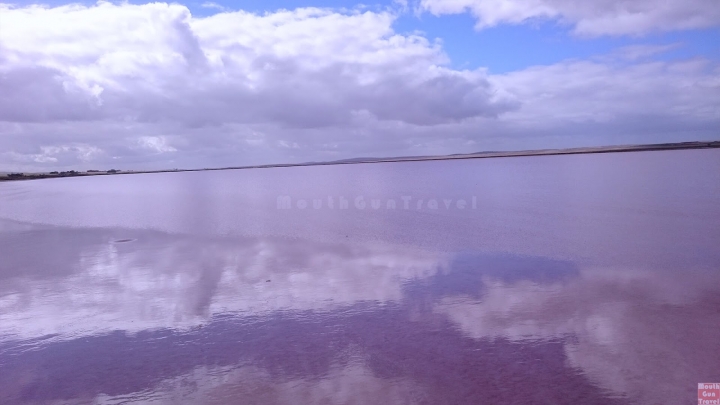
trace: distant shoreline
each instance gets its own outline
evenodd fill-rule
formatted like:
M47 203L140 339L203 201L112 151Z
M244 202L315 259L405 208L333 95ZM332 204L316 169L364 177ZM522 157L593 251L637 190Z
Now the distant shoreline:
M696 141L690 142L654 144L638 145L626 145L595 147L515 151L483 152L476 153L447 155L378 158L359 158L322 162L316 162L260 165L213 168L191 169L174 169L135 171L126 171L116 170L102 171L94 170L83 172L74 171L45 173L14 173L0 174L0 182L52 178L100 176L109 175L184 172L254 169L290 167L356 164L448 160L540 156L611 153L697 149L703 149L720 148L720 141L712 141L704 142Z

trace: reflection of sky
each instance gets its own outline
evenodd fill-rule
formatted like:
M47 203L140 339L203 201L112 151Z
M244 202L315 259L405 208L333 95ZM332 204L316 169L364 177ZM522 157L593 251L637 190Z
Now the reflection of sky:
M720 210L720 167L714 151L671 152L679 161L667 162L667 153L632 154L342 167L125 176L0 184L0 403L73 404L140 402L223 404L242 397L245 403L427 403L675 404L692 401L696 383L716 381L720 373L720 284ZM460 198L478 197L478 210L276 211L275 197L311 198L329 196Z
M693 393L693 381L716 377L720 369L719 329L707 325L720 325L720 303L717 299L720 287L717 273L689 270L683 273L641 272L632 269L586 268L576 277L567 281L548 284L527 281L509 282L496 279L483 286L487 291L479 301L446 296L434 308L435 312L446 316L467 335L475 339L507 339L518 342L563 339L567 365L578 369L599 386L616 393L623 393L639 403L679 403Z
M0 303L3 334L16 338L28 338L50 334L73 336L111 331L117 329L133 332L164 327L185 328L201 324L214 314L227 313L259 314L282 310L319 310L366 301L383 303L401 300L403 280L424 277L435 272L439 257L416 250L364 246L336 245L285 240L234 238L222 240L198 239L156 232L68 230L49 229L13 234L10 249L29 246L31 242L52 248L41 255L20 248L17 253L6 252L12 260L5 263L2 276L13 276L0 287ZM131 242L115 242L121 237L113 237L113 232Z
M0 292L0 388L7 403L85 398L100 403L118 403L127 398L153 398L160 403L222 403L242 395L249 403L368 403L391 397L393 403L489 403L512 394L525 401L552 399L553 403L661 403L669 399L680 401L694 380L712 380L720 357L717 347L720 332L701 323L720 324L717 274L703 269L689 269L683 274L627 268L580 267L568 261L526 255L465 253L450 256L398 246L311 242L297 239L195 238L152 231L113 229L100 230L29 227L12 231L12 243L3 238L2 249L14 249L13 260L3 264ZM55 247L41 256L22 248L26 237L40 247Z

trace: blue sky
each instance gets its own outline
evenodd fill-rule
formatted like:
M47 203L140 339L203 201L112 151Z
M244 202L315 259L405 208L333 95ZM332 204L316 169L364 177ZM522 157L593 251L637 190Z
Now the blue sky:
M0 170L37 170L107 166L122 168L202 167L349 158L359 156L389 156L683 141L720 139L720 4L715 0L599 0L576 2L569 0L429 0L377 2L363 5L352 1L306 0L232 1L169 3L72 3L59 1L4 3L0 2ZM310 13L307 7L318 7L324 10Z
M708 29L650 35L643 38L615 37L589 38L577 38L570 34L568 28L560 26L555 22L547 22L537 26L519 25L507 25L491 28L478 32L473 29L474 21L468 14L436 17L428 16L421 21L414 17L410 16L399 19L397 29L419 29L425 31L429 37L442 39L444 48L456 68L470 68L487 67L492 73L503 73L520 69L534 65L547 65L574 58L584 59L612 53L617 48L634 45L677 45L676 49L654 56L660 60L681 59L697 57L707 57L717 60L720 56L720 31L716 29Z
M479 31L475 29L475 19L470 13L437 16L430 14L418 14L410 10L403 12L397 3L390 1L371 3L362 3L344 0L270 0L266 1L217 1L213 3L231 10L240 9L260 13L304 7L320 7L380 10L387 9L396 10L399 16L393 27L399 33L421 32L430 39L440 39L453 67L460 69L488 68L492 73L503 73L535 65L546 65L573 58L589 58L610 53L621 47L635 45L674 45L675 49L653 56L659 60L684 59L702 57L720 60L720 28L697 29L682 31L649 33L641 36L620 36L592 38L580 38L571 34L569 26L553 20L539 21L529 24L503 25ZM215 13L219 10L201 6L210 2L184 2L195 13L202 15Z

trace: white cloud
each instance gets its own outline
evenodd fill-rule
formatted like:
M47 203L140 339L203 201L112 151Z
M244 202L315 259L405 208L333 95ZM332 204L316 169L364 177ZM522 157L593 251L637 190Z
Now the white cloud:
M653 116L679 124L685 121L690 128L690 123L717 122L720 118L720 71L717 66L702 59L679 62L649 62L630 65L581 61L570 61L548 66L539 66L492 77L492 83L523 103L523 108L507 114L506 119L518 123L524 122L533 126L555 125L568 123L619 122Z
M212 9L216 9L222 11L226 10L226 8L214 2L206 2L202 3L201 7L206 8Z
M676 43L663 45L648 45L644 44L638 45L631 45L622 47L614 51L609 57L610 58L614 57L623 60L628 60L632 61L644 59L654 55L661 54L680 47L683 44Z
M173 152L177 151L177 149L169 145L167 139L163 136L145 136L138 139L138 142L141 147L160 153Z
M41 153L22 154L15 152L9 152L10 156L19 161L35 162L39 163L58 162L59 157L66 155L81 161L90 161L104 152L95 146L89 145L78 144L76 145L48 146L40 146Z
M553 19L573 26L576 34L589 36L610 35L640 35L655 31L666 31L705 28L720 25L720 3L714 0L611 0L589 1L561 0L421 0L419 8L437 15L463 13L469 10L477 19L477 28L482 29L504 23L515 24L524 23L534 19Z
M448 122L476 116L494 116L509 108L499 100L490 100L491 92L484 73L454 71L442 66L445 60L440 50L421 37L395 35L390 27L394 17L386 13L361 13L341 14L319 9L303 9L260 16L240 11L194 19L184 6L155 3L137 6L101 3L96 7L66 6L49 9L34 7L22 9L5 8L6 20L3 24L3 47L8 56L2 67L13 94L6 93L5 102L9 107L0 109L0 118L8 120L86 119L113 118L128 115L141 122L176 120L191 125L208 125L229 122L275 122L290 126L313 127L348 122L351 111L368 111L379 118L424 124ZM49 93L53 96L44 107L45 115L21 115L22 111L39 111L29 105ZM21 100L19 94L30 95ZM85 99L98 100L88 104Z
M258 15L241 11L194 18L186 7L176 4L115 5L102 2L95 6L72 5L53 8L0 6L3 14L0 48L0 170L45 170L49 169L207 167L265 163L328 160L353 157L474 152L485 149L526 149L536 147L577 146L589 143L621 143L705 139L718 132L718 65L707 61L639 63L643 56L660 49L627 49L625 60L572 61L491 76L484 70L452 70L440 46L419 35L399 35L391 28L396 16L388 12L346 12L309 8ZM103 152L47 154L42 148L60 148L83 144ZM610 139L607 134L628 134L627 139ZM577 125L585 125L579 137Z

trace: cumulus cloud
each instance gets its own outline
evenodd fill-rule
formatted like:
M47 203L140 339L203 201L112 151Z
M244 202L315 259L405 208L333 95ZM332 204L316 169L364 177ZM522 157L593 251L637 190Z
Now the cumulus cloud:
M181 121L189 125L216 125L228 122L273 122L291 126L312 127L348 122L353 111L366 111L380 119L397 120L421 124L434 124L478 116L495 116L509 107L493 97L484 72L458 72L440 66L444 61L441 51L422 37L396 35L390 30L393 15L372 12L343 14L317 9L283 11L265 16L243 12L223 13L205 18L193 18L184 6L163 4L121 5L102 3L95 7L69 6L54 8L5 9L9 23L3 23L4 46L9 56L3 66L5 103L13 103L13 108L3 108L1 117L7 120L43 121L50 119L79 120L128 116L139 122ZM50 96L41 109L31 107L35 100L45 97Z
M0 41L0 170L41 170L50 169L208 167L337 159L353 157L474 152L485 149L525 149L535 147L577 146L588 143L574 135L574 125L584 125L583 134L631 133L637 136L620 143L638 142L637 135L656 130L647 126L649 116L660 117L666 134L675 130L675 138L646 140L676 140L680 137L702 138L718 129L718 65L705 61L653 63L638 62L653 49L626 50L627 58L590 61L572 61L495 76L483 69L453 70L440 44L416 34L400 35L391 27L398 16L390 12L352 11L308 8L257 15L240 10L196 18L183 5L158 3L140 5L100 3L94 6L26 7L0 6L4 16ZM451 9L426 3L429 10L440 13ZM551 131L557 145L546 139L543 130Z
M608 0L580 2L569 0L421 0L419 8L437 15L470 12L477 18L477 28L481 29L504 23L519 24L535 19L553 19L573 26L576 34L589 36L612 35L640 35L655 31L666 31L704 28L720 25L720 5L714 0Z
M508 113L508 120L516 118L515 123L526 122L534 126L573 123L627 122L653 116L669 121L678 129L686 125L714 122L716 126L720 115L720 70L717 65L704 60L692 60L680 62L648 62L629 65L618 63L602 63L586 61L570 61L548 66L540 66L493 77L493 82L524 104L523 109Z

